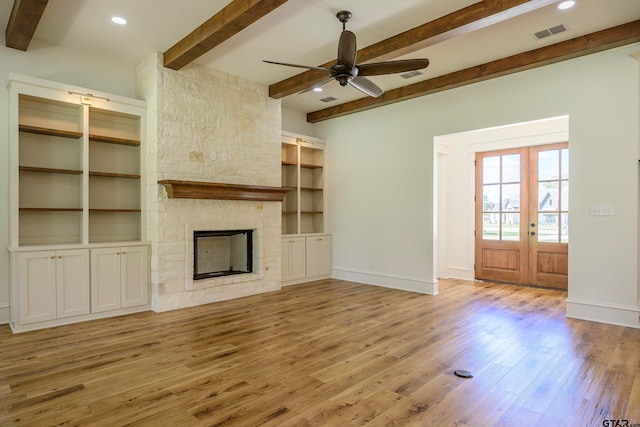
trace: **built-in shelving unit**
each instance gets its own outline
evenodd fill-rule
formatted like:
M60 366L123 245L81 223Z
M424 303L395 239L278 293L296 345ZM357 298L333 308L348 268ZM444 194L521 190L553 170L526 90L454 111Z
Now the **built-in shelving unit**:
M11 325L15 332L94 318L96 307L90 306L89 272L95 269L101 281L100 292L122 286L123 293L146 296L133 302L123 303L112 315L148 309L148 263L146 257L148 246L144 240L144 157L143 152L145 105L143 101L104 94L34 78L11 74L9 80L9 91L10 239L12 292L16 297L11 306ZM115 256L127 253L142 254L128 259L127 268L137 274L123 286L115 282L120 273L90 264L90 252L112 248Z
M326 234L325 197L325 142L319 139L285 132L282 139L282 189L286 191L282 206L282 285L288 285L331 277L331 236Z
M319 139L292 134L283 134L282 151L282 188L287 190L282 207L282 234L287 235L294 234L323 233L325 228L324 221L324 142Z

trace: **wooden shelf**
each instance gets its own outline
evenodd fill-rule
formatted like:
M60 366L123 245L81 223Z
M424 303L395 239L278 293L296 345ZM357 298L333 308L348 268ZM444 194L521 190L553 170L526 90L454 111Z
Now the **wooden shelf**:
M142 209L98 209L90 208L89 211L91 213L140 213Z
M322 211L301 211L301 214L321 214L324 212Z
M192 181L166 180L162 180L157 183L165 186L169 198L207 199L224 200L268 201L281 202L287 192L280 187L270 187L246 185L204 182Z
M22 207L18 209L21 212L82 212L83 208L30 208Z
M81 175L83 172L80 170L61 169L51 168L34 167L26 166L19 166L19 170L22 171L28 172L47 173L64 174Z
M301 163L300 166L301 168L316 169L322 169L323 167L322 165L310 164Z
M296 166L297 164L296 162L284 161L282 161L282 165L285 166Z
M34 126L26 125L19 125L19 131L28 133L69 138L81 138L83 135L83 132L71 131Z
M321 188L304 187L303 187L299 188L302 190L311 191L323 191L323 189Z
M126 174L118 173L104 172L90 171L89 174L90 176L103 177L123 178L132 179L140 179L141 176L136 174Z
M134 146L139 146L141 141L130 139L113 137L100 135L90 134L89 139L90 141L107 143L114 144Z
M298 213L298 211L282 211L282 214L285 215L294 215Z
M284 186L283 185L282 189L288 192L291 191L295 191L296 189L296 187Z

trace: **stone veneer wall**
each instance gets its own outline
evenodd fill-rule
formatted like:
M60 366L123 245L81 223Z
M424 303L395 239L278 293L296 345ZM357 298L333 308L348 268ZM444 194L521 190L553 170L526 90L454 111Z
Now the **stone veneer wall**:
M136 67L138 94L147 101L146 179L147 238L152 244L151 264L152 306L155 311L165 311L280 289L281 267L281 203L275 202L174 199L168 199L164 187L157 185L158 180L173 179L281 187L281 120L280 101L268 98L268 87L205 67L190 65L179 71L163 68L162 54L154 54ZM224 230L228 229L254 229L254 273L193 281L193 230ZM217 160L210 160L214 151Z

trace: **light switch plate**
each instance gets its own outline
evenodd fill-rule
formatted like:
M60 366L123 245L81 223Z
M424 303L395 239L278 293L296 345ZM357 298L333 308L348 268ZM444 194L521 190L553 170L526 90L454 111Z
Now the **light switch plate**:
M613 214L613 206L611 205L591 205L590 208L590 215L593 216L612 216Z

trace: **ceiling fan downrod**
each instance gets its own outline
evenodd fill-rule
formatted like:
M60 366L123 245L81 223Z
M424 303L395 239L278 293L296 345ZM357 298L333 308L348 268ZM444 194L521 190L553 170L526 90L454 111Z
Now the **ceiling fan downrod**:
M336 14L336 16L341 23L342 21L343 27L343 32L346 28L346 24L352 16L352 13L348 11L341 11Z

